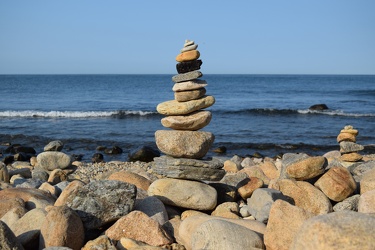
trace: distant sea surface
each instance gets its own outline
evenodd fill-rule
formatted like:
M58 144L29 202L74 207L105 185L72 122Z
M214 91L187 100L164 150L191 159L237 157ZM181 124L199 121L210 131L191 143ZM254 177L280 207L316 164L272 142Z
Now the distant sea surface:
M213 132L216 138L212 149L225 145L229 157L238 154L243 156L252 155L257 152L265 156L274 156L280 153L293 152L304 152L314 155L320 155L339 148L336 138L342 128L346 125L351 125L360 131L356 142L366 146L365 153L374 153L375 135L375 76L347 75L204 75L201 79L208 81L207 94L215 97L216 103L208 109L214 114L211 123L202 130ZM124 154L113 156L105 156L107 160L126 160L129 153L143 146L150 146L156 149L154 134L156 130L165 129L160 122L162 116L156 112L156 107L159 103L174 99L172 75L0 75L0 149L6 149L6 143L18 144L34 147L39 153L49 141L60 140L65 143L64 152L71 154L83 154L83 160L89 161L96 150L97 146L111 147L116 145L123 149ZM326 104L329 110L313 111L308 108L315 104ZM216 155L212 151L208 155Z

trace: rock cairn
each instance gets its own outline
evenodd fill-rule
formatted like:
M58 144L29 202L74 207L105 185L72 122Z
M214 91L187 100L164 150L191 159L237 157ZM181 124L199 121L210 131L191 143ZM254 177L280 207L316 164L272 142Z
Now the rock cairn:
M343 161L354 162L360 161L363 157L357 152L364 149L365 148L361 145L356 143L356 137L358 134L358 130L354 129L352 125L346 125L340 132L340 133L337 138L337 142L340 144L340 148L341 158Z
M224 176L225 171L221 169L223 165L220 160L208 159L204 159L214 140L214 135L210 132L200 130L210 123L212 115L210 111L203 110L215 104L215 97L206 94L207 81L200 79L203 75L199 70L203 60L199 59L200 53L197 49L198 45L194 41L186 40L184 46L176 57L177 64L176 67L178 74L171 77L174 84L173 89L175 99L158 104L157 111L161 114L166 116L161 121L162 125L171 130L158 130L155 134L156 144L159 149L165 156L155 158L154 168L155 172L167 177L191 180L219 180Z

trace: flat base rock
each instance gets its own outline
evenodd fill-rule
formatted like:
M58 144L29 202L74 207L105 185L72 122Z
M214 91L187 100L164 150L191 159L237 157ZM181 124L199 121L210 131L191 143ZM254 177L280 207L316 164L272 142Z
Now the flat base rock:
M203 160L182 158L175 158L168 156L163 156L154 158L154 163L152 169L157 173L164 176L172 178L184 179L193 180L197 180L218 181L222 179L225 174L225 170L222 169L223 165L223 162L217 159L207 159Z
M157 130L155 134L156 143L159 150L167 155L178 158L183 158L200 159L204 157L207 153L211 146L214 141L214 136L212 133L203 131L187 131L165 130Z

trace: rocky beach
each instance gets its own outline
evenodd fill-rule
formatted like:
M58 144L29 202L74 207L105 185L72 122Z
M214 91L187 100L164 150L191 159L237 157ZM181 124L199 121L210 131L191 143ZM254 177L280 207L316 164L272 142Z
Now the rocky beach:
M189 250L208 249L278 249L306 250L329 249L375 249L375 154L360 154L364 148L361 144L361 131L350 125L344 124L334 137L338 148L320 155L313 155L302 152L284 153L275 157L254 157L239 155L226 155L206 156L209 151L219 152L223 150L211 148L216 137L212 132L202 130L211 122L212 113L205 109L215 104L215 98L209 95L208 83L202 79L203 73L199 71L202 63L198 46L194 41L186 40L176 59L177 75L172 77L174 99L158 104L157 110L163 117L161 123L165 129L155 131L155 139L158 150L144 147L130 157L131 161L105 161L100 153L94 154L91 161L80 161L65 151L63 141L50 141L41 152L36 152L32 145L13 145L8 142L0 163L0 249L82 249L86 250L161 249ZM122 152L120 148L111 148L118 153Z

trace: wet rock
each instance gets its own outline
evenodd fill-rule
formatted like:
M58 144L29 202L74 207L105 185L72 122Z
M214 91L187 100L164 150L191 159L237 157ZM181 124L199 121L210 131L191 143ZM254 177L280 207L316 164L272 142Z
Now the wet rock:
M113 148L106 148L104 151L104 153L112 155L118 154L122 154L123 152L123 151L120 147L116 146L111 147Z
M64 145L60 140L50 141L44 148L44 151L61 151L63 148Z
M95 153L95 155L94 153L91 159L91 162L94 163L99 163L104 161L104 158L103 154L99 153Z
M155 157L159 157L160 156L160 152L148 146L143 146L143 147L133 152L128 155L129 161L133 161L131 162L137 161L148 162L152 162Z
M327 105L325 104L317 104L310 106L309 109L312 110L325 110L329 109Z

